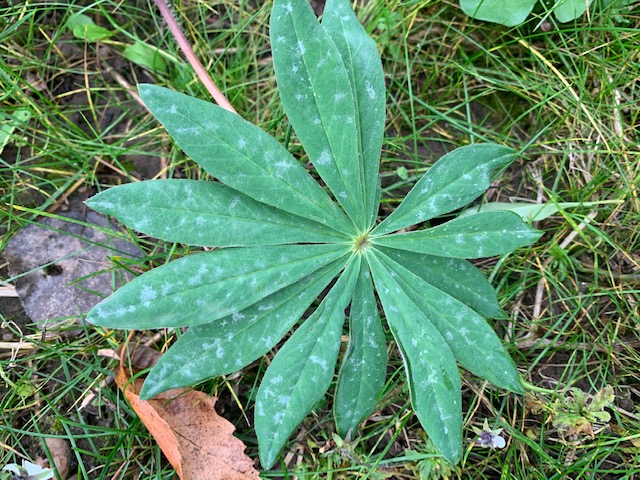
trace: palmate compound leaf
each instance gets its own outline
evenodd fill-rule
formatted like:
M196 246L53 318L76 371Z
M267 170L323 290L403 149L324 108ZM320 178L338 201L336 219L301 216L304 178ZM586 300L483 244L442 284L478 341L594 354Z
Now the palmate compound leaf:
M215 105L165 88L144 84L138 86L140 95L149 109L162 124L180 147L191 159L224 184L258 201L329 226L342 233L353 234L354 227L346 216L302 166L280 143L261 129L238 116Z
M192 326L211 322L219 318L236 313L277 291L298 281L350 252L349 245L316 244L228 248L190 255L149 271L133 280L94 307L89 313L87 319L91 323L112 328L139 329Z
M149 398L168 389L189 386L217 376L228 374L239 370L268 352L293 327L309 306L336 275L344 268L349 257L343 257L295 283L265 298L261 301L239 312L209 323L189 328L178 340L160 359L145 380L141 394L141 398Z
M387 356L386 341L379 314L371 276L367 266L363 263L356 285L350 309L349 324L349 342L339 374L334 399L334 413L337 431L341 437L348 438L354 435L358 426L375 408L386 378Z
M249 197L224 185L214 182L169 179L165 180L153 180L127 184L111 188L89 199L86 203L91 209L113 216L130 228L162 240L190 245L223 247L232 246L273 245L305 242L309 243L345 241L346 236L327 226L256 201Z
M402 266L378 250L375 255L391 274L401 289L421 311L431 324L435 326L449 347L457 361L467 370L499 387L519 393L523 393L519 375L511 358L499 338L483 317L459 300L449 291L440 290ZM420 368L414 367L415 374L419 372ZM398 252L400 258L407 252Z
M544 233L526 225L519 216L511 212L480 213L480 214L454 219L436 227L404 233L372 237L372 244L413 252L445 257L463 258L480 258L503 254L536 241Z
M325 18L320 25L307 0L275 0L272 11L270 29L274 65L281 99L288 117L317 171L359 231L366 231L375 221L379 192L378 166L385 118L385 94L383 73L375 45L358 22L347 0L330 1L325 8Z
M485 192L490 185L494 171L511 163L515 157L514 151L506 147L495 144L476 144L458 148L440 158L422 177L393 212L372 231L372 235L381 235L414 225L450 212L467 205Z
M417 417L434 444L448 461L455 463L459 461L462 451L462 420L460 379L454 356L440 333L408 295L386 267L377 258L376 252L369 251L367 257L379 297L383 307L388 324L396 340L404 362L413 407Z
M354 255L343 273L313 314L299 327L278 352L266 371L258 391L255 408L255 428L258 439L261 464L266 468L270 468L290 435L314 406L325 394L332 380L339 351L343 324L345 320L345 310L351 300L361 265L361 255Z

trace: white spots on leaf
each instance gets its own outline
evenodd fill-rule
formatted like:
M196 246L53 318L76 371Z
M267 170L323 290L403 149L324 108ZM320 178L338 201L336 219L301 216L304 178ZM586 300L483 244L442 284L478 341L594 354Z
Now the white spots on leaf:
M276 375L271 379L271 383L274 385L278 385L279 384L283 381L283 377L280 375Z
M465 243L465 239L463 234L457 234L455 237L455 243L459 245Z
M280 412L276 412L273 416L273 423L276 424L276 425L281 423L283 415L283 412L279 411Z
M156 299L157 297L157 293L154 289L147 285L144 285L140 294L140 302L147 304L151 301Z
M332 162L332 157L329 151L325 149L321 153L316 163L323 166L328 165Z
M294 98L297 102L301 102L302 100L306 98L306 95L304 95L300 93L296 93L294 96Z
M321 358L316 356L317 355L312 355L309 357L309 361L314 364L320 366L324 373L328 372L328 367L326 359Z
M173 104L167 109L168 113L174 115L178 113L178 110L177 105Z
M236 143L238 149L244 149L246 146L246 141L244 138L240 138Z
M370 81L365 81L365 87L368 97L372 100L374 100L377 96L377 94L373 86Z
M345 191L341 191L338 195L338 197L339 197L343 199L347 199L348 197L347 193Z
M334 102L338 103L339 102L345 98L346 98L346 94L343 92L338 92L334 94Z
M304 55L306 52L306 48L302 40L298 40L296 45L297 47L297 51L300 55Z
M295 64L294 63L291 67L291 72L292 74L296 74L298 72L299 68L299 66Z
M195 220L197 226L202 226L206 224L205 219L201 216L197 216Z
M232 321L235 323L245 318L245 315L239 312L233 312L232 315Z
M236 207L240 204L240 198L238 197L234 197L231 201L229 205L230 210L231 209L233 209Z
M284 8L287 14L291 14L293 10L293 8L291 2L290 2L286 4L285 3Z

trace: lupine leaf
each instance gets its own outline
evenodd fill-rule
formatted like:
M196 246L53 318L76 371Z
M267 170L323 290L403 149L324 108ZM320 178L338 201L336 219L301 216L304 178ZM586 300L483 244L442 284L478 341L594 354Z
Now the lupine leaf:
M379 235L395 231L453 211L468 204L485 192L490 185L494 171L512 162L515 157L514 151L504 146L488 143L486 144L476 144L458 148L440 158L422 177L393 212L373 230L372 234Z
M474 266L465 260L454 258L448 258L380 247L379 250L398 263L428 283L445 292L474 310L484 317L489 318L508 318L498 303L495 291L482 273Z
M339 375L334 401L334 412L337 431L343 438L355 432L359 424L375 409L379 395L385 382L387 361L386 340L379 316L371 277L367 266L363 264L359 275L350 309L349 332L349 343Z
M383 307L387 321L401 351L407 375L413 407L420 422L434 444L447 460L456 464L462 455L462 421L460 380L454 356L439 332L429 321L387 269L377 258L377 252L372 252L368 255L369 263L379 297Z
M345 310L351 299L360 267L360 256L356 255L314 313L300 326L279 351L266 371L257 394L255 410L255 428L258 439L261 463L264 468L270 468L290 435L314 406L325 394L332 380L339 351L342 329L345 318Z
M356 125L358 118L355 107L354 93L340 53L336 45L320 25L308 1L304 0L276 0L272 9L270 27L273 59L280 97L288 118L315 168L342 207L360 231L364 230L370 219L364 203L364 178L357 149L358 134Z
M372 238L372 243L383 246L444 257L465 258L480 258L503 254L536 241L543 233L526 225L517 214L509 212L496 212L492 213L483 213L452 220L436 227L407 233L395 234Z
M377 257L389 271L394 272L394 279L411 300L423 313L430 323L434 325L445 340L457 361L467 370L499 387L520 393L524 392L517 370L511 358L493 329L480 315L445 291L438 289L378 251Z
M344 241L346 237L329 227L258 202L239 192L216 182L168 179L131 183L111 188L94 196L85 203L94 210L111 215L129 227L145 234L167 241L191 245L224 247L229 246L272 245L307 242L308 243Z
M239 312L206 324L190 327L160 359L145 380L141 394L141 398L149 398L168 389L189 386L213 377L228 374L239 370L268 352L293 326L313 301L345 265L348 258L344 257L297 282L267 297L258 305L253 305Z
M349 252L343 245L321 245L296 245L228 248L190 255L149 271L128 283L97 305L89 312L87 320L91 323L113 328L138 329L191 326L210 322L222 317L238 312L277 291L309 275Z
M151 85L139 85L139 92L146 105L163 125L183 151L208 172L225 184L259 201L286 211L330 226L343 233L352 233L354 228L344 214L300 164L282 145L260 128L246 121L239 116L210 103L167 89Z
M328 0L325 6L321 25L335 43L342 57L354 95L357 133L357 151L360 163L359 174L364 177L361 181L364 189L365 210L369 215L369 227L374 225L378 214L380 191L379 164L386 117L385 112L386 92L382 65L376 44L366 32L355 15L348 0Z

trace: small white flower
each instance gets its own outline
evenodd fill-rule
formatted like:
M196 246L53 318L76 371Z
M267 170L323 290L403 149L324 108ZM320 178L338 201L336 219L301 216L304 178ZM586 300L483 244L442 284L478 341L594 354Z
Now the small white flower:
M485 448L500 449L504 448L506 445L506 441L501 435L503 428L493 429L495 430L490 429L485 418L484 424L482 429L475 427L471 427L478 436L477 440L474 441L477 445Z

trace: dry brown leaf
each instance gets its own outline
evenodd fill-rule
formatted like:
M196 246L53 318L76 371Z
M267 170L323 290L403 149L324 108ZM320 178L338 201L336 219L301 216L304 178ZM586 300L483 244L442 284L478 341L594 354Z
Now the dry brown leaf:
M231 423L217 414L214 408L216 398L197 391L186 389L174 389L159 395L147 401L141 400L138 394L144 381L139 377L132 381L126 369L121 365L116 374L116 382L141 420L155 439L181 480L250 480L259 479L259 472L254 469L252 460L244 453L245 445L233 435L235 428Z
M68 475L71 452L69 444L67 440L60 438L52 438L45 438L44 441L50 454L53 464L51 466L57 473L61 480L66 480Z

